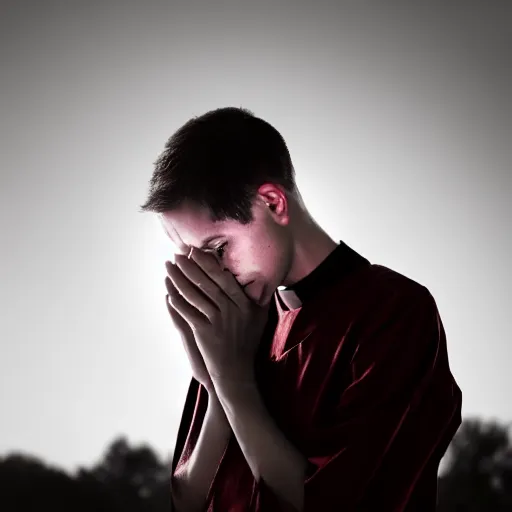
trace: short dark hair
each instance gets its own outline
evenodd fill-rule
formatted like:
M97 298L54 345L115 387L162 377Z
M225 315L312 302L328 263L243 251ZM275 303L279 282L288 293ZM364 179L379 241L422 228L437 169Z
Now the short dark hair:
M288 149L282 136L274 127L245 108L227 107L210 111L198 117L192 118L176 131L168 140L163 151L154 163L154 170L150 182L148 199L141 207L141 212L151 212L162 213L179 207L183 201L189 201L198 206L208 208L212 222L232 219L246 225L253 220L251 206L258 189L265 181L278 184L291 193L295 190L295 174Z

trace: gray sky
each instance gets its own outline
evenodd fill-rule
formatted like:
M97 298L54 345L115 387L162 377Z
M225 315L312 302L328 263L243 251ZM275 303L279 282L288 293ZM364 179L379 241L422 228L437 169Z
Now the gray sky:
M436 299L447 334L451 368L464 394L463 415L512 421L511 322L512 303L511 250L511 22L502 2L485 0L448 6L441 2L378 2L207 2L13 1L0 3L0 220L1 226L0 305L0 455L19 449L69 469L95 462L115 435L126 434L132 443L149 442L162 456L172 452L190 375L187 360L165 310L164 263L172 251L153 215L137 213L145 199L153 162L169 135L191 117L221 106L245 106L274 125L287 140L302 194L314 218L337 240L343 240L374 263L385 265L427 286Z

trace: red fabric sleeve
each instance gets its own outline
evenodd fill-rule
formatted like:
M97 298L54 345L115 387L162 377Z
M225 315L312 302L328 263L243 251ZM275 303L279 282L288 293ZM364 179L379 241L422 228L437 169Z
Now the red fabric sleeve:
M347 336L357 337L356 349L350 365L351 375L350 386L329 392L329 396L337 397L330 403L315 436L314 455L307 457L310 467L304 483L304 512L318 512L368 510L403 510L425 467L437 466L432 462L434 450L445 442L448 424L459 421L461 396L449 369L445 335L435 301L427 289L422 287L418 296L395 297L385 303L374 305L366 322L355 322ZM294 509L279 499L263 480L256 483L252 509L255 512L288 512ZM381 501L373 502L372 494Z

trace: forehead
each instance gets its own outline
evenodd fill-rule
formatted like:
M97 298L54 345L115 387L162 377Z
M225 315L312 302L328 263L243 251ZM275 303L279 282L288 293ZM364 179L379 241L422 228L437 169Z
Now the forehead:
M213 222L209 217L208 210L186 206L182 206L175 210L159 214L159 218L162 226L170 239L180 252L187 254L191 246L201 248L208 239L217 236L221 236L233 231L233 222L229 221Z

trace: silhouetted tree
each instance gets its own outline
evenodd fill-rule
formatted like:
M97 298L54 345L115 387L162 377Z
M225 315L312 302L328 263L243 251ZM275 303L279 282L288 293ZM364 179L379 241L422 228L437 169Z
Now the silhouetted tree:
M19 453L14 453L0 460L0 511L5 512L39 512L43 510L74 512L170 512L170 462L162 463L152 449L146 446L131 448L125 438L121 437L110 445L101 461L91 469L79 468L75 475L69 475L63 471L46 465L38 458Z
M469 419L463 421L449 448L450 464L448 470L439 480L439 502L438 511L443 512L503 512L512 510L512 503L511 470L510 441L507 428L494 422L485 423L477 419Z
M167 512L171 511L170 492L171 456L163 463L152 449L146 445L131 447L125 437L119 437L111 443L98 463L91 468L79 468L75 475L70 475L59 469L45 464L38 458L19 453L14 453L0 459L0 512L39 512L43 510L74 512ZM439 512L512 512L512 448L507 428L494 422L486 423L476 419L468 419L463 421L449 448L447 455L448 467L444 475L439 478Z
M5 512L38 512L42 510L88 512L94 511L103 512L119 512L110 496L108 490L100 483L96 481L82 482L76 480L62 471L48 466L35 457L19 453L14 453L0 460L0 511Z
M91 470L89 475L84 470L79 474L79 478L92 477L106 486L122 510L127 512L136 511L152 512L159 510L164 510L161 505L167 505L166 510L170 510L170 469L167 464L162 463L152 449L146 445L135 448L131 448L123 436L111 443L102 461Z

